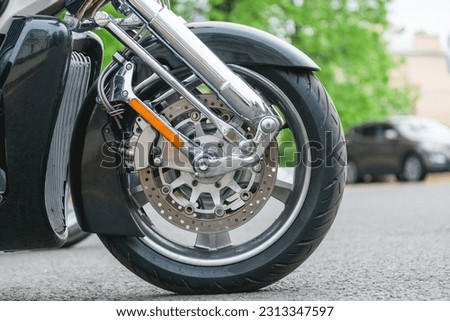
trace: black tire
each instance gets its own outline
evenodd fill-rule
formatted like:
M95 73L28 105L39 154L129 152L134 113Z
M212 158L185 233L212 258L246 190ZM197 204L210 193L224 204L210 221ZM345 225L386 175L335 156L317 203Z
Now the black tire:
M311 166L297 166L294 171L296 176L308 171L309 179L301 206L297 207L305 182L301 179L296 180L282 213L290 213L292 208L301 208L295 213L291 214L294 218L283 234L264 249L245 259L228 264L197 265L170 257L153 248L139 238L101 235L100 239L114 256L128 269L148 282L167 290L184 294L245 292L257 290L279 280L294 270L311 255L325 236L334 220L344 191L346 153L342 128L335 108L325 89L317 78L310 71L301 71L295 72L267 67L255 68L256 72L268 79L284 92L298 115L286 115L287 122L292 122L292 127L300 116L309 139L312 161ZM199 251L199 257L214 256L215 251ZM286 224L281 222L274 222L270 231L278 224ZM248 247L254 242L259 245L258 240L250 240Z
M420 157L416 153L411 153L406 156L403 162L401 171L397 177L401 181L407 182L422 181L425 179L427 173L422 161Z

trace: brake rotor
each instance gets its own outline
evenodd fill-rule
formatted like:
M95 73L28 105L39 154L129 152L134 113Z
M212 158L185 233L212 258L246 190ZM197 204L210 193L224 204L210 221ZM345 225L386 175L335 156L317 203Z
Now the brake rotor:
M242 168L236 171L210 178L198 178L192 172L163 167L150 167L139 171L140 180L147 199L156 211L166 220L172 224L184 230L205 234L232 230L246 223L258 214L271 196L276 181L278 164L278 144L274 141L268 147L261 161L252 167ZM184 99L182 99L163 109L162 114L178 130L217 157L221 157L231 150L234 146L225 142L216 128ZM234 116L214 94L203 94L198 97L221 118L240 130L243 135L250 137L255 134L255 130ZM170 154L176 161L189 167L186 157L177 151ZM169 142L162 138L158 146L171 146ZM179 163L177 168L183 168Z

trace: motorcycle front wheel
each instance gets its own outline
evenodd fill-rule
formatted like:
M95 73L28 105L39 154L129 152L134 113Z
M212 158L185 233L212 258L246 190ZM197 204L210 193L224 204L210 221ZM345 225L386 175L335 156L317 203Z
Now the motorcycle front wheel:
M130 209L144 234L143 238L100 235L100 239L114 256L127 268L150 283L167 290L184 294L245 292L259 289L279 280L290 273L310 256L325 236L335 218L344 191L346 154L342 129L337 113L326 91L317 78L309 71L293 71L267 67L247 68L232 66L279 114L285 123L277 139L271 143L260 163L254 166L209 179L201 179L187 172L153 164L140 170L121 171L125 187L124 191L131 199L136 208ZM197 112L184 99L176 96L162 104L160 111L172 125L205 148L210 148L219 155L230 149L210 122ZM206 90L204 84L195 84L192 90L215 112L249 138L255 133L253 128L233 115L215 95ZM151 95L147 100L162 98L167 88L156 85L145 91ZM142 119L137 116L129 123L129 129L139 135L143 130L135 131Z

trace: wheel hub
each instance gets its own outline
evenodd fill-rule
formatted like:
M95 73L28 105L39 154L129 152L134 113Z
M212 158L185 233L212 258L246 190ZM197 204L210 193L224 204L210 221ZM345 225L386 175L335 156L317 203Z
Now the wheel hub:
M257 215L270 197L276 181L278 164L278 146L274 141L269 147L260 162L251 168L241 168L236 171L213 177L205 178L187 171L162 167L154 168L147 168L139 171L142 186L149 202L158 213L166 220L181 229L203 234L216 233L232 230L244 224ZM208 120L200 114L183 99L163 109L162 114L171 121L172 125L201 146L210 157L221 157L231 153L234 146L224 141L217 129L212 127ZM245 135L251 135L255 132L246 124L238 121L214 94L206 94L199 96L208 107L241 131ZM207 158L197 161L197 170L208 170ZM167 142L163 142L162 146L167 146Z

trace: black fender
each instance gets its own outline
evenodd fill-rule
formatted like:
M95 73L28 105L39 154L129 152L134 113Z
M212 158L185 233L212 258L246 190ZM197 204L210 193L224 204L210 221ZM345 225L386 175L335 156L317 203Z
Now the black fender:
M189 24L189 26L196 35L203 41L225 62L231 64L237 64L247 66L272 66L294 68L305 69L313 71L320 71L320 67L309 57L299 49L288 43L264 31L243 25L226 22L202 22ZM243 42L247 46L242 46Z
M57 182L50 178L49 172L55 172L48 167L52 155L62 160L61 149L52 148L54 140L58 139L62 146L71 144L67 137L72 128L63 127L63 132L57 130L58 121L62 112L62 104L73 49L89 57L93 61L90 76L91 83L98 77L103 51L102 43L93 35L88 33L72 34L65 24L57 18L38 16L15 18L5 41L0 51L0 86L2 94L0 108L0 166L6 173L6 191L3 195L4 200L0 205L0 251L58 247L64 244L67 237L64 212L49 205L51 199L62 203L62 196L47 191L56 190Z
M71 189L77 218L83 230L94 233L109 235L144 236L128 211L134 206L129 206L130 198L121 190L124 184L119 176L118 171L104 166L113 155L108 155L105 144L110 138L104 133L109 131L109 118L105 111L95 106L96 91L92 90L81 111L75 131L71 149ZM220 58L227 64L236 64L249 67L256 66L272 66L317 71L321 69L307 55L291 45L268 33L249 27L232 23L222 22L204 22L188 24L190 29ZM176 68L182 65L178 58L154 38L150 38L143 45L155 58L172 68ZM144 79L150 74L149 69L135 57L138 71L137 81Z
M226 22L200 22L187 24L193 32L200 39L223 61L228 64L234 64L248 67L267 66L316 71L320 71L320 67L309 57L299 49L284 41L266 32L248 26ZM142 44L155 58L174 69L182 66L181 61L160 42L154 38L150 38ZM138 75L137 81L142 80L149 76L151 72L140 59L136 59Z

